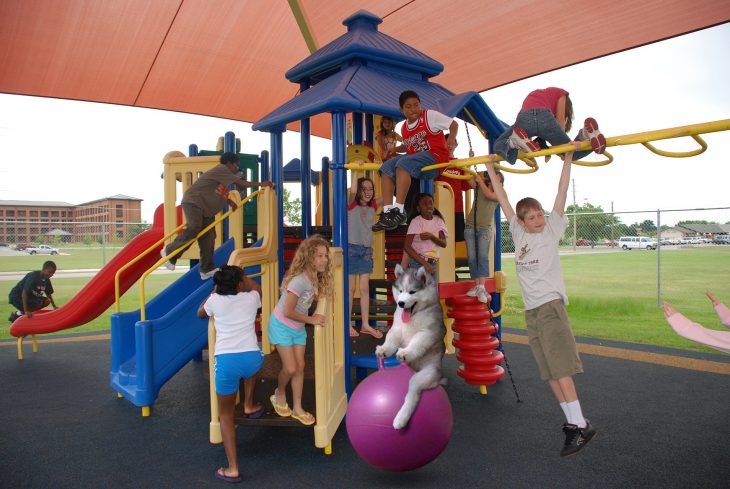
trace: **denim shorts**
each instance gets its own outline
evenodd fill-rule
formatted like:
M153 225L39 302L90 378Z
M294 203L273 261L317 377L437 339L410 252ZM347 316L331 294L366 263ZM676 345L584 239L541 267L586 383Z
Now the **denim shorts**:
M348 257L349 275L359 275L372 273L373 269L373 248L354 244L348 243Z
M268 333L270 343L275 345L286 346L291 346L295 344L304 346L306 345L307 335L306 330L303 326L301 329L296 330L289 327L280 322L272 313L269 318Z
M219 355L215 355L214 372L216 393L222 395L228 395L236 393L239 389L241 379L247 379L255 375L262 368L264 361L264 354L259 350L235 353L227 353Z
M396 167L401 168L406 171L412 178L432 180L439 176L439 172L437 168L422 173L421 168L437 163L433 155L426 151L416 153L400 155L384 162L380 169L380 173L387 175L395 181L396 175Z

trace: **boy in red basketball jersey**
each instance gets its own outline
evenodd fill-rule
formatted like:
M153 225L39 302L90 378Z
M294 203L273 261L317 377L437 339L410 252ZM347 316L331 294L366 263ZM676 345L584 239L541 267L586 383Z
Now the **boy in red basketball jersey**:
M407 120L401 128L403 144L407 148L407 153L383 162L380 170L384 205L379 221L372 227L373 231L392 230L406 223L404 204L412 178L427 179L432 180L438 176L438 170L420 171L423 167L449 161L449 150L455 148L458 125L452 118L433 110L423 110L417 92L406 90L399 97L399 107ZM448 140L444 135L444 129L449 131ZM395 188L395 204L393 204L393 192Z

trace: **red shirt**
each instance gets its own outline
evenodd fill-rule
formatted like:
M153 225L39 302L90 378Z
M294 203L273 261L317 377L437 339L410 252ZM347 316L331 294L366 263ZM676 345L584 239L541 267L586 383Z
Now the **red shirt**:
M463 192L472 189L467 180L457 179L442 176L438 176L435 180L444 182L450 185L454 193L454 212L464 212L463 196ZM458 175L463 175L466 173L460 168L455 168L445 168L439 169L440 175L443 175L444 173Z
M443 131L439 130L434 131L428 126L427 116L428 110L423 110L415 127L410 129L407 122L402 125L401 131L403 139L403 143L407 149L407 154L414 154L418 152L427 151L431 153L438 164L449 161L449 151L446 146L446 141Z
M550 88L534 90L525 99L522 106L522 110L537 108L546 108L550 110L557 119L557 105L560 98L569 94L568 92L563 89L555 87L548 87Z

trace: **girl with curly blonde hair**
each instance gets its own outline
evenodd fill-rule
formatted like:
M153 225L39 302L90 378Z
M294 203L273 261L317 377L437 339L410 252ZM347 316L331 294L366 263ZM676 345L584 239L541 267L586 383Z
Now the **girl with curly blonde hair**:
M301 401L304 377L306 336L305 324L324 325L325 317L319 314L309 315L309 310L313 302L319 297L333 297L333 279L329 254L329 242L319 235L313 235L300 243L290 267L283 279L281 289L281 296L269 319L268 332L270 343L275 345L283 364L278 376L278 386L270 398L273 408L279 416L286 417L290 416L306 425L312 425L315 421L314 416L302 408ZM293 405L290 409L286 400L286 386L291 381Z

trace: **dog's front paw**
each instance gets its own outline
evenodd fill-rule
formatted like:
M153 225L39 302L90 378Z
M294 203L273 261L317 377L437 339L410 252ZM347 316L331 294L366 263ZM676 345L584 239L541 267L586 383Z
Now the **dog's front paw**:
M403 362L408 363L408 360L409 356L407 351L403 348L399 348L396 354L396 357L399 361Z
M375 350L375 355L379 358L384 358L388 356L385 348L383 345L378 345Z
M393 429L400 430L406 428L410 420L411 414L407 410L401 409L397 414L393 422Z

